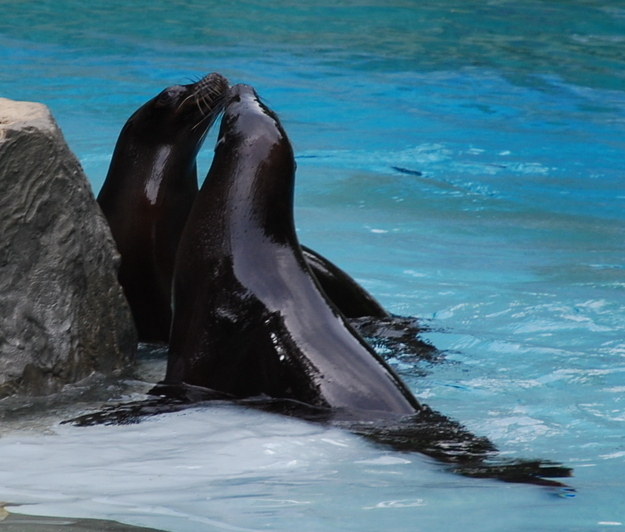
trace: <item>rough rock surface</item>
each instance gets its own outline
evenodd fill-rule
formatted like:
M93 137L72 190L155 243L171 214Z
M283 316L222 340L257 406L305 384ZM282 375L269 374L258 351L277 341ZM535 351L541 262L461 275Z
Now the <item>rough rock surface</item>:
M0 99L0 397L19 391L38 395L56 392L66 383L76 382L95 372L111 374L128 367L133 362L136 345L136 334L130 311L116 278L119 258L107 224L97 204L80 164L69 148L47 107L41 104Z

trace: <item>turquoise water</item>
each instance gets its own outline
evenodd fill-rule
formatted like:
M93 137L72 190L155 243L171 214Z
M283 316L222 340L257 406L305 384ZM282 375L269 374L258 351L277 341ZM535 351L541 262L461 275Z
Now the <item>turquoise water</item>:
M25 504L15 511L112 519L170 530L293 530L378 530L476 530L617 530L625 528L625 203L625 7L622 2L593 0L439 1L228 2L195 1L122 3L66 1L3 2L0 9L0 96L47 103L98 193L119 131L129 114L163 88L218 70L234 82L250 82L281 117L297 155L296 219L301 241L321 252L352 274L392 312L420 317L432 330L425 336L446 353L445 362L425 368L405 359L393 361L416 395L429 405L493 440L507 456L553 459L575 467L576 498L565 498L545 489L458 478L422 456L393 453L336 430L225 406L165 416L136 427L62 427L36 422L0 438L0 500ZM200 175L205 175L211 160L212 136L200 156Z

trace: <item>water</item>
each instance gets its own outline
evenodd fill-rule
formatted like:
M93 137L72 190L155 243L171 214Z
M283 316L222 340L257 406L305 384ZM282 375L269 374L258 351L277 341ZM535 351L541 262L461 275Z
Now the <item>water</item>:
M425 337L447 352L445 362L425 368L396 360L397 369L422 401L493 440L506 456L552 458L575 468L575 498L547 489L456 477L425 457L391 452L340 431L226 405L161 416L136 426L79 428L58 425L58 421L95 402L69 393L55 409L22 406L31 413L5 425L0 443L0 499L17 505L9 510L40 515L90 517L173 530L292 530L294 521L301 530L457 530L459 521L465 530L617 530L625 528L625 256L625 187L621 170L625 154L625 6L616 1L567 0L386 2L212 2L138 1L111 9L108 2L2 2L0 24L0 95L14 99L42 101L50 107L97 192L102 183L119 129L133 110L164 87L218 70L234 82L249 82L280 115L297 155L296 218L300 239L350 272L392 312L420 317L432 329ZM136 397L146 386L129 382L126 389L112 383L111 393ZM202 176L210 165L213 135L198 159ZM158 363L150 375L158 380Z

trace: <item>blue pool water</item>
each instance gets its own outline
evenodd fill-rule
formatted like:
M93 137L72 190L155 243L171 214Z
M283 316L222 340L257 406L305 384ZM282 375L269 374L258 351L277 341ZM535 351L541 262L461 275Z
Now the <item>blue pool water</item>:
M349 433L226 405L157 417L137 426L80 428L56 425L63 411L3 428L0 444L0 501L13 503L11 510L44 515L93 517L173 530L293 530L379 531L453 530L478 531L588 531L625 529L625 74L625 6L619 1L596 0L388 1L139 1L123 3L37 0L0 5L0 96L48 104L98 193L119 131L132 111L167 85L185 82L219 70L233 82L250 82L279 115L294 145L298 166L295 213L300 239L350 272L392 312L420 317L430 330L424 336L447 354L442 363L427 367L392 361L419 399L494 441L506 456L555 460L574 467L575 498L548 489L457 477L427 458L377 448ZM200 174L204 176L210 163L214 134L200 155Z

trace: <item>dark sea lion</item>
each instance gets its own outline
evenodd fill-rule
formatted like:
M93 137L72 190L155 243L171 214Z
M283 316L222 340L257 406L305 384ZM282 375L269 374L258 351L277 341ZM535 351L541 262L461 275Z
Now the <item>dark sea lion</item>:
M415 318L394 315L385 310L379 302L343 270L315 251L302 245L303 254L312 273L327 297L348 319L350 325L374 347L392 353L394 357L410 363L426 362L431 363L443 360L443 355L431 344L420 337L424 330L420 321Z
M391 315L363 288L349 275L326 258L308 247L301 246L305 258L309 267L328 298L336 305L347 318L371 317L376 318L387 318Z
M241 397L265 394L271 397L293 399L317 406L401 415L413 414L422 408L408 389L385 362L353 329L319 289L307 266L296 236L293 217L293 200L295 164L291 145L276 115L261 103L253 88L238 84L230 90L212 165L193 207L179 245L173 284L173 320L165 383L197 385Z
M121 256L121 264L118 276L132 310L140 341L149 342L167 342L171 323L171 283L177 247L181 233L198 190L196 164L196 156L210 127L221 110L228 83L221 74L211 73L194 84L170 86L139 108L128 120L120 133L106 179L97 199L109 224Z
M122 129L106 180L97 199L109 222L122 257L119 278L131 305L141 341L167 342L171 317L169 289L177 242L197 192L195 157L219 109L218 99L226 88L228 82L217 74L210 74L195 84L169 87L134 113ZM309 248L303 248L308 265L327 295L348 318L388 318L388 314L379 303L350 276L327 259ZM181 127L199 124L194 130L182 132ZM198 101L207 114L201 115ZM186 104L179 109L175 106L182 101ZM177 131L181 133L178 137L171 135ZM149 200L158 197L156 203Z

